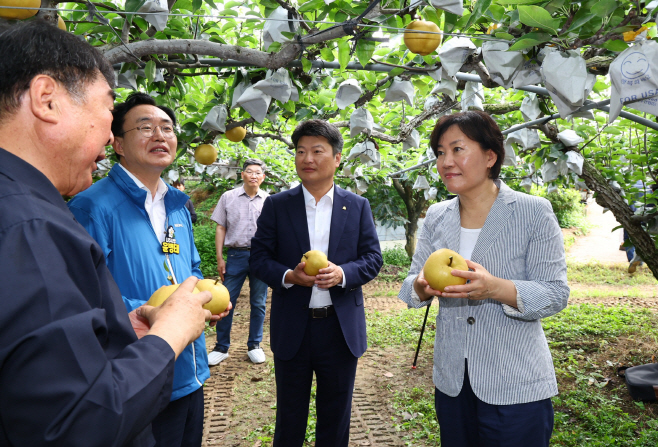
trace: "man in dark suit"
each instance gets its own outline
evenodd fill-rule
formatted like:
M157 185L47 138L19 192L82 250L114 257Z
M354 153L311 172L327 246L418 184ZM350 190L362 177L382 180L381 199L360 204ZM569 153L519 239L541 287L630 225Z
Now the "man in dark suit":
M296 148L295 163L302 185L267 198L257 223L257 230L251 245L250 267L256 276L273 288L270 331L277 386L277 411L274 447L297 447L304 443L313 373L315 372L317 384L316 400L317 408L316 447L339 447L348 445L352 397L358 359L367 349L364 306L361 286L377 276L383 261L371 211L368 201L335 185L333 181L334 174L340 163L343 140L338 128L322 120L311 120L299 124L291 137ZM314 276L305 275L301 258L308 250L320 250L328 256L329 265Z

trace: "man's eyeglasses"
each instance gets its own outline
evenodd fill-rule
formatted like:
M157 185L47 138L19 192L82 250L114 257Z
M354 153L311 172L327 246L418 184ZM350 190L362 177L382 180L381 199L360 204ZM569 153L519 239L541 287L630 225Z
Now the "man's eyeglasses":
M155 133L157 128L159 127L163 136L168 139L173 139L176 135L173 126L166 124L158 126L155 126L151 124L146 124L127 130L122 133L122 136L128 132L134 130L139 130L142 135L147 138L151 138Z
M258 171L247 170L243 171L246 175L251 176L259 176L263 174L261 171Z

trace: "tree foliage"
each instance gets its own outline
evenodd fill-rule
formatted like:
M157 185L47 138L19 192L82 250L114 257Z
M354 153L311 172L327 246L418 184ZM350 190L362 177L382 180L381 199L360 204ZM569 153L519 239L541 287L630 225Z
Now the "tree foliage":
M173 169L185 175L198 174L205 180L224 184L245 158L258 155L269 165L268 187L272 190L288 189L296 184L289 136L299 121L312 118L328 119L342 129L346 142L338 183L372 199L376 215L391 225L406 225L408 241L415 237L414 221L434 199L425 189L416 189L421 175L437 188L438 200L446 196L435 171L426 166L391 175L433 158L427 151L430 130L439 115L471 106L472 86L459 81L455 99L443 90L433 93L442 61L437 52L422 57L408 51L402 40L403 28L418 17L436 23L444 33L443 45L459 37L469 39L477 49L466 53L459 72L476 74L484 87L482 108L492 114L503 131L525 121L519 109L529 93L500 87L481 50L489 42L505 43L522 54L524 64L539 64L548 51L570 52L584 58L588 73L597 76L587 99L598 102L610 98L611 81L608 72L611 62L636 39L656 39L655 11L645 9L649 2L621 0L464 0L462 16L440 9L447 1L377 0L371 2L355 0L168 0L166 26L159 31L139 13L149 6L148 0L62 2L43 0L38 17L56 21L55 6L71 31L99 48L123 75L135 74L134 87L156 96L158 101L174 108L180 118L179 153ZM633 185L640 179L650 184L656 182L658 138L657 132L623 117L609 125L606 110L594 110L590 118L562 117L531 127L541 132L538 146L528 148L516 145L518 164L504 168L502 178L509 183L541 184L548 177L547 186L589 188L602 206L609 208L624 227L654 273L658 273L658 257L651 228L658 226L652 206L657 201L653 194L639 194ZM259 122L242 107L231 108L245 84L253 85L269 76L268 71L283 68L289 74L294 92L290 101L270 100L265 119ZM247 140L232 144L218 131L200 127L211 108L222 105L228 108L227 130L238 125L248 127ZM567 163L569 150L582 154L586 159L579 175L572 168L555 179L544 174L548 163ZM193 162L193 148L203 142L217 145L221 160L210 170ZM363 91L356 103L339 110L336 103L337 88L346 80L357 81ZM375 124L371 131L350 135L350 119L358 108L369 111ZM393 81L410 81L414 91L411 101L384 101ZM368 163L361 157L347 161L352 150L364 141L374 141L381 160ZM558 109L550 96L539 95L540 117L555 114ZM583 141L567 148L557 135L566 128L574 131ZM268 29L275 22L288 25L272 43ZM640 197L642 206L635 216L628 205ZM418 144L407 144L415 131L420 135ZM269 20L277 10L284 21ZM642 113L625 106L626 111L642 117ZM119 87L120 96L130 92ZM563 82L571 83L569 72Z

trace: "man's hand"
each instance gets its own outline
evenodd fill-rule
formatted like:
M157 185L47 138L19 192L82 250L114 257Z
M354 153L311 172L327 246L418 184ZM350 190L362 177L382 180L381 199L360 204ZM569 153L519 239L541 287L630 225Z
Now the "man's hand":
M139 340L147 334L151 327L149 321L145 318L141 316L137 315L137 310L135 309L128 314L131 324Z
M213 327L222 319L228 315L233 306L232 305L231 301L229 301L227 309L223 312L217 315L212 315L209 323L211 327Z
M300 285L306 287L311 287L315 284L316 276L311 276L307 275L304 271L305 262L301 262L296 266L294 270L288 271L285 277L285 283L292 284Z
M319 270L319 274L315 276L315 284L320 288L324 289L328 289L338 284L342 284L343 278L343 272L341 268L331 262L328 262L328 267Z
M211 292L192 293L198 280L196 277L189 277L178 288L161 306L155 307L144 305L136 310L136 315L147 319L152 328L144 335L157 335L166 341L174 350L176 357L191 343L199 337L205 328L205 321L211 321L211 312L201 307L211 300Z
M226 263L222 256L219 256L217 260L217 270L218 272L222 282L224 282L224 277L226 270Z

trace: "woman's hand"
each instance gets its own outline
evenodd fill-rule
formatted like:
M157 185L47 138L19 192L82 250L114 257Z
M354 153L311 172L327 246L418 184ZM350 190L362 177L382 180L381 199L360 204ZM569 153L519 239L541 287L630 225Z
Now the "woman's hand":
M456 270L452 270L452 275L464 278L468 281L466 284L446 287L442 296L449 298L465 298L473 300L493 299L517 308L517 294L516 287L512 281L496 277L491 274L481 265L466 259L467 265L471 271Z
M424 270L421 270L418 275L414 283L414 288L419 297L421 301L426 301L430 299L434 296L442 296L441 292L430 287L424 276Z

